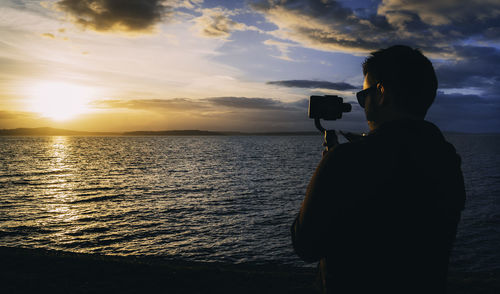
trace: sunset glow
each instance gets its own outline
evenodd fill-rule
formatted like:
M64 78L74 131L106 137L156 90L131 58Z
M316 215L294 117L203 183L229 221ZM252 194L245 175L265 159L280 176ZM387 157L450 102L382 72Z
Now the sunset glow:
M439 81L438 95L426 118L446 131L471 132L498 132L500 128L500 92L491 82L500 79L497 14L500 4L489 1L468 1L458 5L452 1L419 5L417 1L404 4L399 0L375 1L266 1L190 0L155 1L127 0L117 6L110 0L86 1L51 0L45 1L23 0L4 0L0 7L0 128L51 127L90 131L198 129L217 131L314 131L314 126L307 116L308 97L312 95L338 95L353 104L353 111L335 124L337 128L349 131L365 131L367 126L363 111L357 104L354 94L362 88L363 78L361 64L370 52L397 44L420 48L433 62Z
M60 82L42 82L32 88L30 98L28 101L27 110L29 110L56 121L63 121L78 117L78 115L89 111L87 104L91 97L92 93L88 88Z

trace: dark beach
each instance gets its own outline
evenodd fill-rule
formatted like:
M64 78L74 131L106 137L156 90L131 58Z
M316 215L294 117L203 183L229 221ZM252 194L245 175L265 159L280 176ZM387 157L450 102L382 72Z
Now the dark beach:
M202 293L315 293L314 284L315 270L281 265L267 265L208 263L191 262L152 257L127 257L72 253L52 250L0 247L2 266L1 277L3 293ZM449 293L500 293L500 273L451 273L449 279Z

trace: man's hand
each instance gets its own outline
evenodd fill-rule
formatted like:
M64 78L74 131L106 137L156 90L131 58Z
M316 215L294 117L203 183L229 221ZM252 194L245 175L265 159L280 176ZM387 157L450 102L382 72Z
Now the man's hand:
M346 132L338 131L350 142L356 141L364 137L364 134L358 134L350 132Z
M337 134L336 136L335 130L326 130L325 133L323 146L325 146L325 150L323 150L322 155L325 156L328 151L332 149L337 145L339 144Z

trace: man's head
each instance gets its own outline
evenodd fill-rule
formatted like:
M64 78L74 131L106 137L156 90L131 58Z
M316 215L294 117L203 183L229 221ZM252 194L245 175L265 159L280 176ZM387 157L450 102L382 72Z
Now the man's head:
M365 111L370 127L395 117L410 117L423 119L434 100L436 95L437 85L437 79L431 62L417 49L413 49L407 46L397 45L374 52L367 58L363 64L363 72L365 79L363 89L370 89L365 91L366 97Z

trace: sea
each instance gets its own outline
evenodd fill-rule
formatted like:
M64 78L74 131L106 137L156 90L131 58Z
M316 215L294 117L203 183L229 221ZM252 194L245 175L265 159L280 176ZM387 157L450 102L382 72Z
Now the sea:
M0 246L53 249L65 251L114 255L151 256L196 261L267 264L284 264L302 267L313 266L298 259L291 247L290 226L298 211L308 183L321 157L322 137L318 136L121 136L100 137L78 136L0 137ZM482 134L446 134L447 140L453 143L461 157L467 195L466 208L463 212L451 261L451 270L465 272L495 271L500 269L500 135Z

